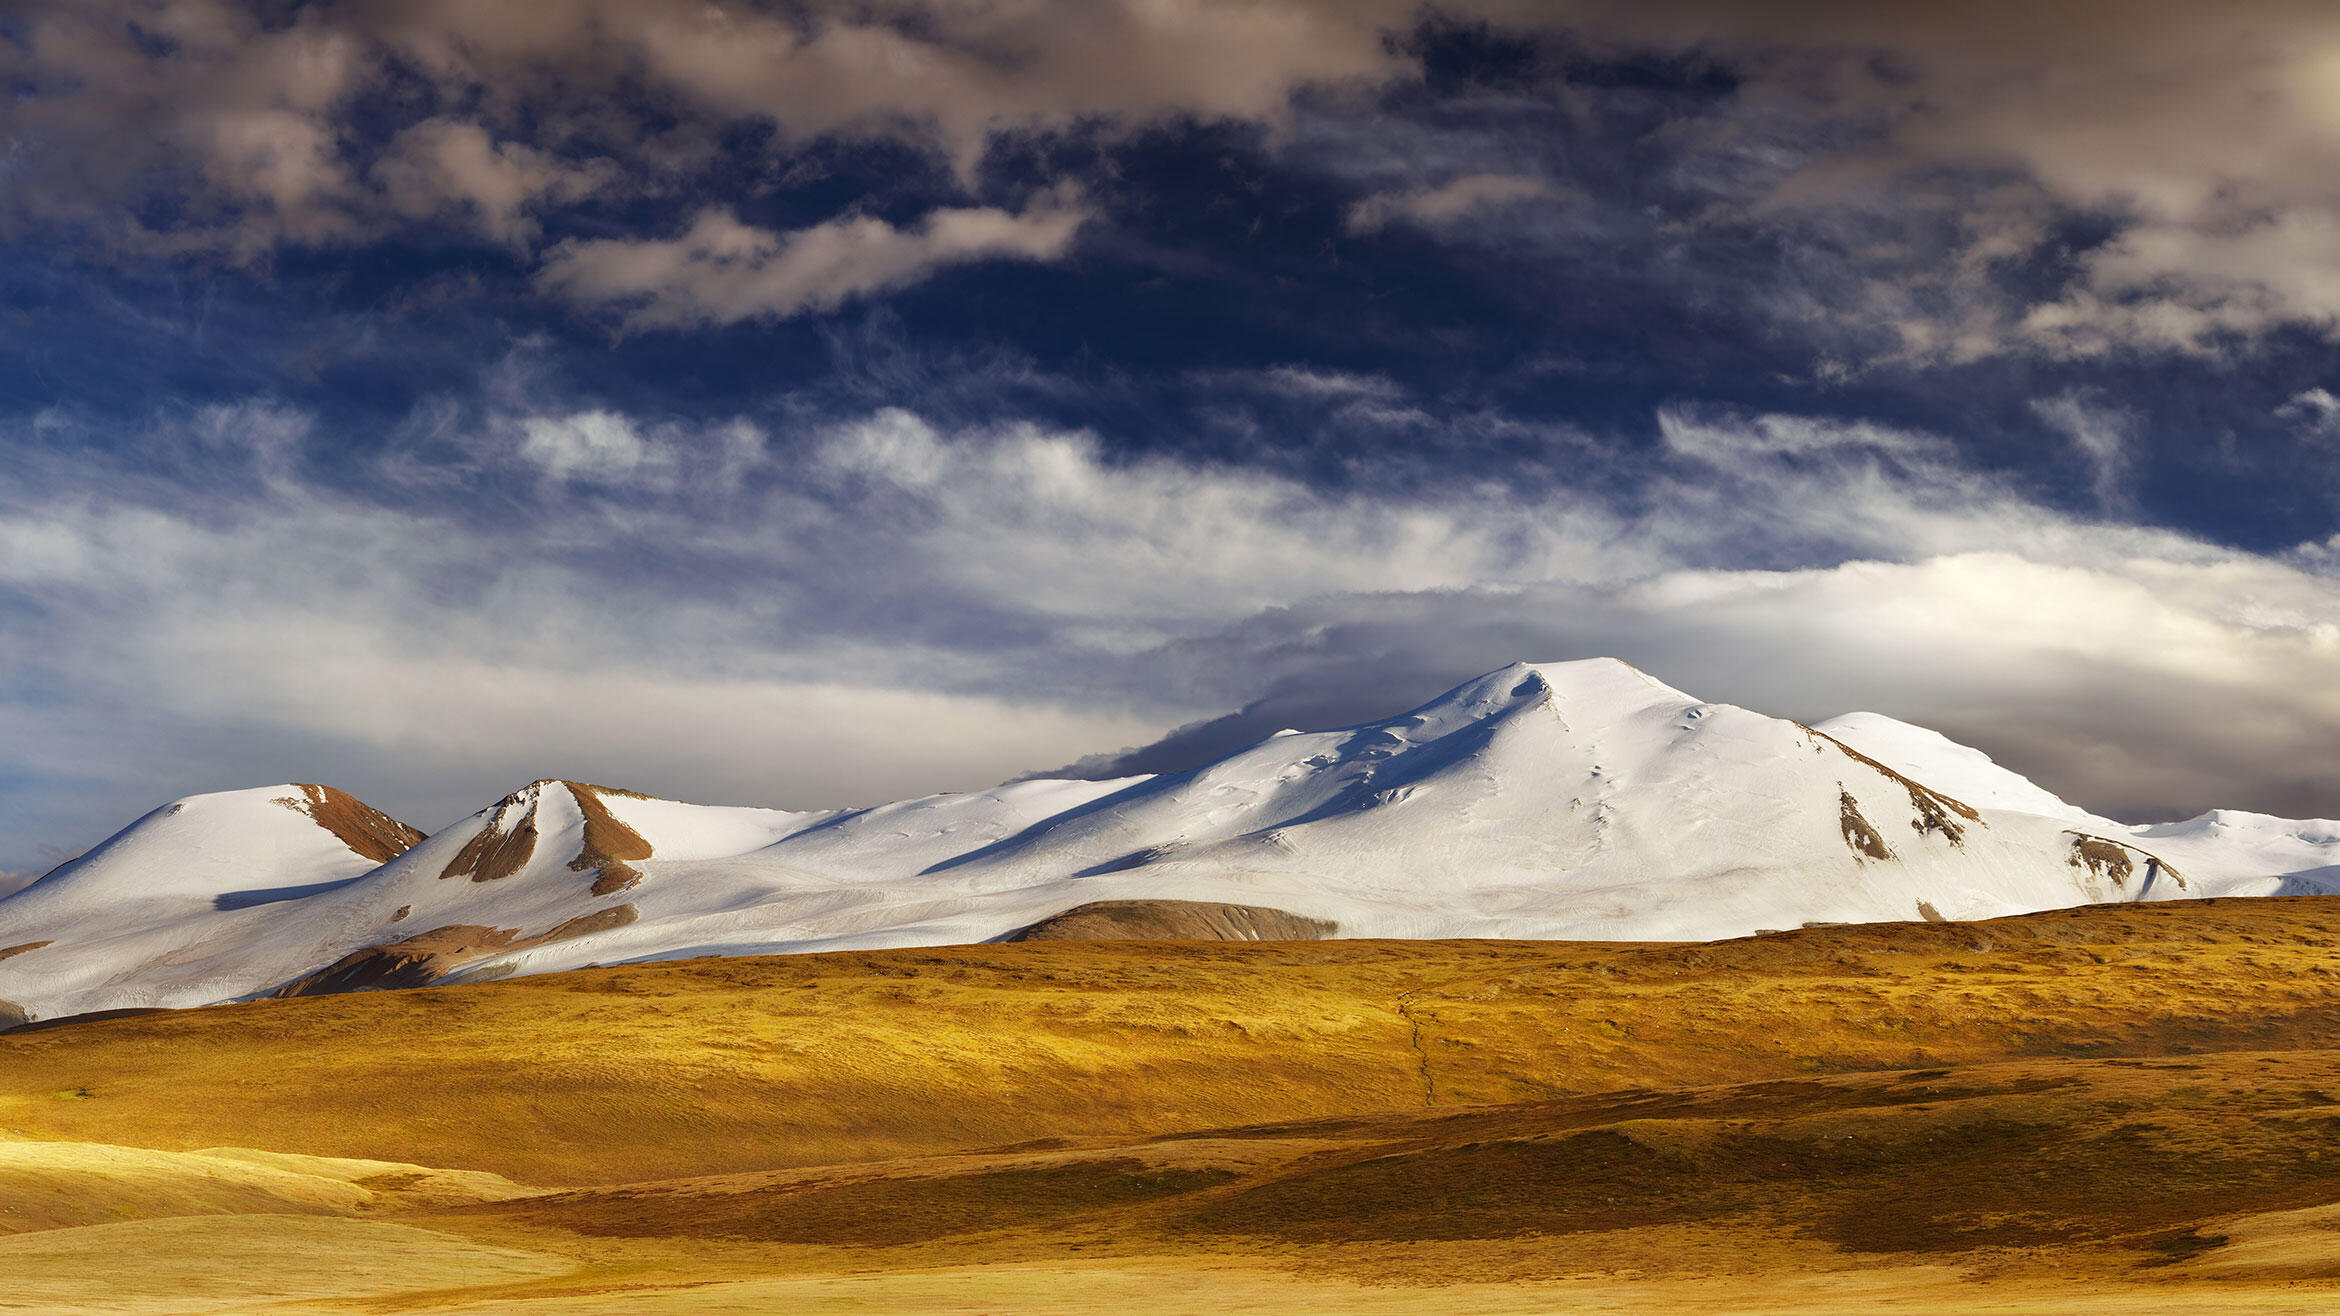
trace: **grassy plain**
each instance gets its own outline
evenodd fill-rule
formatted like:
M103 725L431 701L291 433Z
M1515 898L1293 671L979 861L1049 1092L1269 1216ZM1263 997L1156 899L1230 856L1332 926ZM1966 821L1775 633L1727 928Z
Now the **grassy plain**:
M1823 927L1704 946L1465 942L1039 943L632 966L460 987L265 1002L0 1035L0 1273L39 1271L41 1286L0 1295L4 1311L295 1312L1334 1312L2329 1311L2340 1281L2340 898L2102 907L1984 923ZM249 1262L189 1270L194 1253Z

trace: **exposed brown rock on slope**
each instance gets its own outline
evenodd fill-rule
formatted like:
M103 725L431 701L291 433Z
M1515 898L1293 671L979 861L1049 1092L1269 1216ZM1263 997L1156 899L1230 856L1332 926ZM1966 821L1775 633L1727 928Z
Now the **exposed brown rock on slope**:
M639 916L635 905L625 904L574 918L535 936L522 938L515 929L499 929L478 925L449 925L348 954L328 966L276 989L272 996L285 998L429 986L471 963L491 955L555 942L630 924Z
M2085 869L2093 876L2109 877L2117 888L2125 888L2133 870L2127 847L2115 842L2088 835L2074 834L2069 861L2072 867Z
M381 863L393 859L424 839L424 833L369 806L334 787L303 783L296 786L303 793L297 798L288 797L278 801L286 807L309 816L359 856Z
M1899 784L1908 792L1915 815L1910 826L1922 834L1930 832L1940 834L1955 847L1963 843L1964 825L1958 819L1984 826L1979 811L1960 801L1933 790L1826 734L1804 724L1796 723L1808 735Z
M564 782L577 804L584 821L582 848L568 866L573 871L595 870L596 876L590 890L593 896L604 896L624 891L639 881L641 875L630 863L653 857L650 843L612 815L601 798L605 793L644 799L633 792L575 782Z
M639 882L641 875L639 871L623 861L611 860L598 866L595 871L595 877L588 890L591 896L602 897L621 893L630 889Z
M1895 856L1881 835L1860 811L1852 795L1840 787L1840 831L1847 845L1856 855L1878 860L1893 860Z
M41 940L0 948L0 961L41 949L55 944L53 940Z
M517 929L498 929L480 925L449 925L409 936L397 941L352 952L327 967L277 989L275 997L313 996L327 993L424 986L440 978L450 964L510 946L518 936Z
M531 1182L576 1184L935 1153L1049 1137L1119 1137L1424 1106L1426 1067L1439 1108L1645 1087L1677 1087L2030 1057L2145 1056L2340 1045L2340 897L2111 905L1978 923L1851 925L1702 945L1483 942L1037 943L635 965L448 988L251 1003L0 1036L0 1124L52 1137L190 1148L228 1143L489 1169ZM47 1094L79 1085L106 1099L60 1103Z
M629 925L637 920L639 913L637 907L629 903L610 907L572 918L537 936L517 944L518 948L556 942Z
M513 793L500 802L488 822L461 848L439 875L443 880L468 875L473 882L488 882L508 877L520 870L533 853L538 831L534 810L523 802L523 793ZM505 818L514 812L521 815L507 830ZM540 790L544 782L530 788Z
M2148 884L2157 876L2166 875L2182 890L2186 889L2186 880L2180 872L2157 857L2128 844L2080 832L2067 832L2072 839L2068 862L2072 868L2085 870L2091 879L2109 878L2114 889L2125 891L2140 862L2144 867Z
M624 889L640 878L630 863L652 857L649 843L611 814L601 798L611 794L645 799L633 792L557 779L544 779L501 800L486 824L462 848L441 873L442 878L469 876L473 882L497 881L517 873L531 858L540 835L537 813L546 792L557 788L570 794L583 820L583 837L578 854L568 864L572 871L598 870L592 893L605 896Z
M1074 907L1002 938L1006 942L1075 940L1254 941L1320 940L1335 934L1338 924L1267 907L1174 900L1122 900L1094 902Z

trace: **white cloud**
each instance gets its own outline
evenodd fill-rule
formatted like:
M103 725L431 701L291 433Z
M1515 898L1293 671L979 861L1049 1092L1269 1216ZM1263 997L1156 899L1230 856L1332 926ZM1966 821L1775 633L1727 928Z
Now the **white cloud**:
M721 154L706 144L738 126L777 128L784 149L831 135L890 136L935 150L967 184L996 136L1104 123L1132 125L1179 117L1284 123L1299 87L1383 82L1411 63L1384 39L1415 12L1400 0L1360 0L1339 6L1260 4L1247 0L1035 0L1007 5L819 0L780 11L740 0L539 0L531 5L317 3L271 24L236 0L91 0L31 6L0 60L21 93L3 104L18 177L4 199L19 215L97 228L107 239L163 250L221 250L255 258L277 245L359 242L385 233L389 218L431 219L461 207L491 239L519 243L534 236L530 208L622 181L650 188ZM148 232L138 219L142 202L159 195L189 209L167 232ZM378 165L369 155L372 116L412 116ZM581 141L612 151L588 164L569 157ZM388 83L396 97L363 98Z
M1184 625L1331 590L1453 588L1479 581L1532 579L1602 556L1601 541L1614 530L1608 517L1587 505L1564 517L1493 487L1432 495L1326 495L1298 482L1252 470L1217 470L1164 459L1109 463L1090 437L1018 426L985 433L946 435L909 413L892 410L834 431L818 451L818 468L847 483L917 573L994 607L1044 614L1095 633L1115 649L1162 638Z
M2071 518L1950 465L1945 446L1923 434L1794 418L1668 413L1668 465L1625 504L1560 487L1423 485L1332 493L1259 471L1110 457L1089 437L1023 425L949 433L905 412L882 412L773 447L752 425L644 426L616 412L556 412L492 426L475 440L483 486L500 470L547 476L475 509L442 497L421 513L283 480L164 491L82 470L66 498L25 491L0 502L0 733L84 794L18 843L71 848L169 794L294 777L331 779L435 823L539 774L569 773L688 796L803 806L970 786L1108 748L1283 688L1309 692L1261 717L1370 716L1503 661L1616 653L1701 694L1811 718L1865 704L1967 736L2092 804L2129 809L2224 803L2307 811L2340 781L2340 711L2327 676L2340 646L2340 580L2320 546L2275 562L2159 532ZM250 462L309 433L280 408L246 407L200 418L154 440ZM229 430L265 431L267 441L222 448Z
M561 417L529 417L521 421L520 456L554 479L579 478L609 480L633 475L654 459L652 449L627 418L604 410L592 410Z
M372 168L389 208L406 219L421 220L453 214L465 217L486 237L521 247L537 238L540 226L528 211L542 203L571 203L605 188L612 180L616 167L606 159L575 166L515 141L496 141L481 124L451 118L434 118L402 129Z
M1354 231L1370 231L1401 220L1432 227L1450 223L1478 211L1552 197L1557 190L1549 180L1530 175L1475 174L1459 177L1437 187L1410 192L1376 194L1353 204L1347 215L1348 226Z
M1384 376L1283 364L1249 376L1252 382L1268 391L1299 399L1345 401L1358 399L1386 403L1401 400L1404 390L1396 382Z
M2326 389L2319 387L2305 390L2295 395L2275 411L2278 417L2298 423L2313 433L2327 437L2340 432L2340 397Z
M1427 12L1408 0L1262 4L1247 0L1033 0L996 4L814 0L780 10L740 0L545 0L529 5L320 3L269 19L232 0L91 0L30 6L0 58L17 93L0 105L12 154L2 217L95 231L106 250L264 256L279 245L355 244L458 215L493 242L530 244L543 211L616 189L645 195L706 182L716 167L756 164L721 143L769 127L782 156L818 139L883 135L931 150L969 193L997 140L1081 127L1116 132L1167 120L1248 121L1287 141L1299 103L1368 144L1409 123L1374 97L1302 92L1388 88L1422 72L1406 38ZM1998 13L1987 23L1944 7L1833 0L1678 0L1634 5L1457 0L1437 12L1508 33L1560 33L1591 57L1677 52L1729 71L1737 90L1648 127L1646 182L1712 196L1695 214L1651 211L1639 189L1592 171L1573 188L1564 149L1538 149L1548 117L1503 142L1446 135L1427 159L1348 175L1372 191L1349 215L1358 230L1400 223L1471 235L1505 225L1573 238L1544 257L1582 260L1599 224L1570 216L1605 204L1663 244L1726 234L1777 244L1789 277L1750 294L1810 334L1827 325L1896 360L1960 361L2001 352L2204 351L2287 324L2340 335L2340 143L2330 85L2340 58L2340 14L2312 0L2145 8L2111 26L2068 5ZM672 322L787 314L898 285L952 257L949 235L842 221L805 232L806 254L715 213L683 239L634 232L576 252L574 293L589 302L629 298ZM956 210L973 247L1046 259L1061 247L1039 217ZM2058 291L2013 287L2001 268L2060 254L2057 221L2077 217L2109 226L2109 239L2067 255L2076 276ZM1573 85L1481 102L1597 123L1604 96ZM1748 274L1654 262L1639 277L1745 278ZM722 272L751 275L760 293L719 296ZM830 260L856 272L831 282L809 268ZM659 266L684 284L669 297L651 279Z
M1710 463L1741 462L1752 456L1875 453L1946 466L1954 455L1949 444L1933 436L1864 422L1823 420L1787 415L1746 416L1728 412L1703 413L1688 408L1668 408L1659 414L1659 433L1670 450Z
M2128 505L2125 483L2129 468L2131 435L2136 418L2116 408L2106 407L2075 393L2033 402L2032 411L2054 429L2068 438L2090 474L2092 488L2100 508L2115 509Z
M905 287L953 265L1004 259L1047 261L1062 257L1088 214L1062 198L1050 198L1019 214L989 207L935 210L907 229L867 216L845 218L786 233L756 228L721 210L704 210L682 236L669 240L592 239L563 242L549 252L537 280L542 291L587 307L623 307L627 324L641 327L731 323L750 319L776 319L833 308L852 298Z
M200 146L214 184L228 195L269 215L287 240L308 244L353 235L358 229L349 209L357 190L340 158L332 126L317 116L274 107L220 111L208 120Z

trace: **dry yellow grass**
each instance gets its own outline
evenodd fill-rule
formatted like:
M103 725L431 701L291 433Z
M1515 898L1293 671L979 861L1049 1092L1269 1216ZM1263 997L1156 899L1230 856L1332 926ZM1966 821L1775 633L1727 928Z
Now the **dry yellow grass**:
M1946 1267L1909 1267L1820 1275L1781 1275L1753 1285L1742 1280L1638 1282L1597 1279L1525 1284L1462 1281L1433 1288L1379 1286L1196 1259L1164 1259L1133 1265L1014 1265L761 1279L622 1293L532 1297L510 1291L459 1305L394 1308L523 1316L912 1316L1093 1316L1105 1313L1150 1316L1603 1316L1878 1316L2166 1316L2173 1312L2219 1316L2324 1316L2332 1309L2332 1291L2260 1286L2142 1288L2031 1280L2018 1284L1979 1283Z
M186 1150L227 1144L492 1170L529 1183L580 1184L911 1155L1057 1136L1138 1135L1355 1112L2055 1055L2146 1055L2340 1045L2340 899L2106 907L1985 923L1827 928L1698 947L1484 942L1051 943L705 961L605 969L454 988L254 1003L0 1036L0 1126L47 1137Z
M110 1200L139 1213L211 1212L220 1236L312 1257L341 1235L281 1233L397 1221L447 1241L448 1267L368 1289L363 1310L539 1312L1277 1310L1345 1312L1712 1311L2306 1311L2340 1298L2340 902L2318 899L2091 909L1988 923L1822 928L1705 946L1524 943L1034 944L636 966L448 989L294 1000L116 1020L0 1037L0 1128L47 1151L0 1155L0 1202L38 1166L54 1224ZM50 1229L45 1273L94 1278L124 1263L101 1227ZM385 1176L303 1156L402 1161L408 1195L353 1205L344 1196ZM492 1180L432 1177L421 1165L493 1172L568 1191L500 1201ZM226 1144L286 1154L189 1154ZM367 1222L286 1213L363 1211Z
M366 1214L510 1199L534 1192L495 1174L380 1161L327 1158L239 1148L175 1152L94 1143L0 1138L0 1235L119 1221L208 1214Z
M936 1264L1060 1260L1074 1248L1095 1255L1341 1256L1344 1271L1393 1277L1448 1272L1538 1280L1618 1267L1615 1239L1704 1230L1702 1247L1657 1250L1629 1268L1675 1278L1719 1265L1754 1266L1756 1253L1727 1256L1727 1239L1771 1249L1786 1237L1846 1264L1992 1253L2123 1271L2196 1262L2237 1242L2204 1222L2324 1207L2340 1195L2340 1057L2324 1051L2209 1055L2188 1061L2038 1061L1398 1113L1158 1138L584 1189L440 1212L436 1224L596 1258L616 1244L736 1247L780 1256L883 1247ZM2263 1220L2252 1238L2299 1237L2325 1216ZM2323 1263L2340 1275L2340 1249Z
M196 1217L91 1226L0 1238L0 1310L54 1316L244 1316L262 1308L270 1312L363 1310L373 1298L467 1291L558 1275L574 1268L562 1259L490 1247L409 1225L328 1217L252 1215Z

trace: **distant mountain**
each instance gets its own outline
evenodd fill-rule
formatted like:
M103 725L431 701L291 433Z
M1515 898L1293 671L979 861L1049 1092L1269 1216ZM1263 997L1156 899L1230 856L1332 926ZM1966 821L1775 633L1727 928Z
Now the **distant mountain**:
M0 905L0 1009L26 1018L469 980L632 960L961 943L1024 936L1322 936L1707 940L1816 923L1977 918L2098 902L2340 891L2340 824L2219 811L2179 825L2131 826L2094 816L1937 733L1863 712L1812 727L1690 697L1619 661L1507 666L1401 716L1338 731L1281 734L1197 771L1109 781L1031 781L850 811L807 813L688 805L580 783L541 780L429 839L334 790L293 786L193 797L167 807Z

